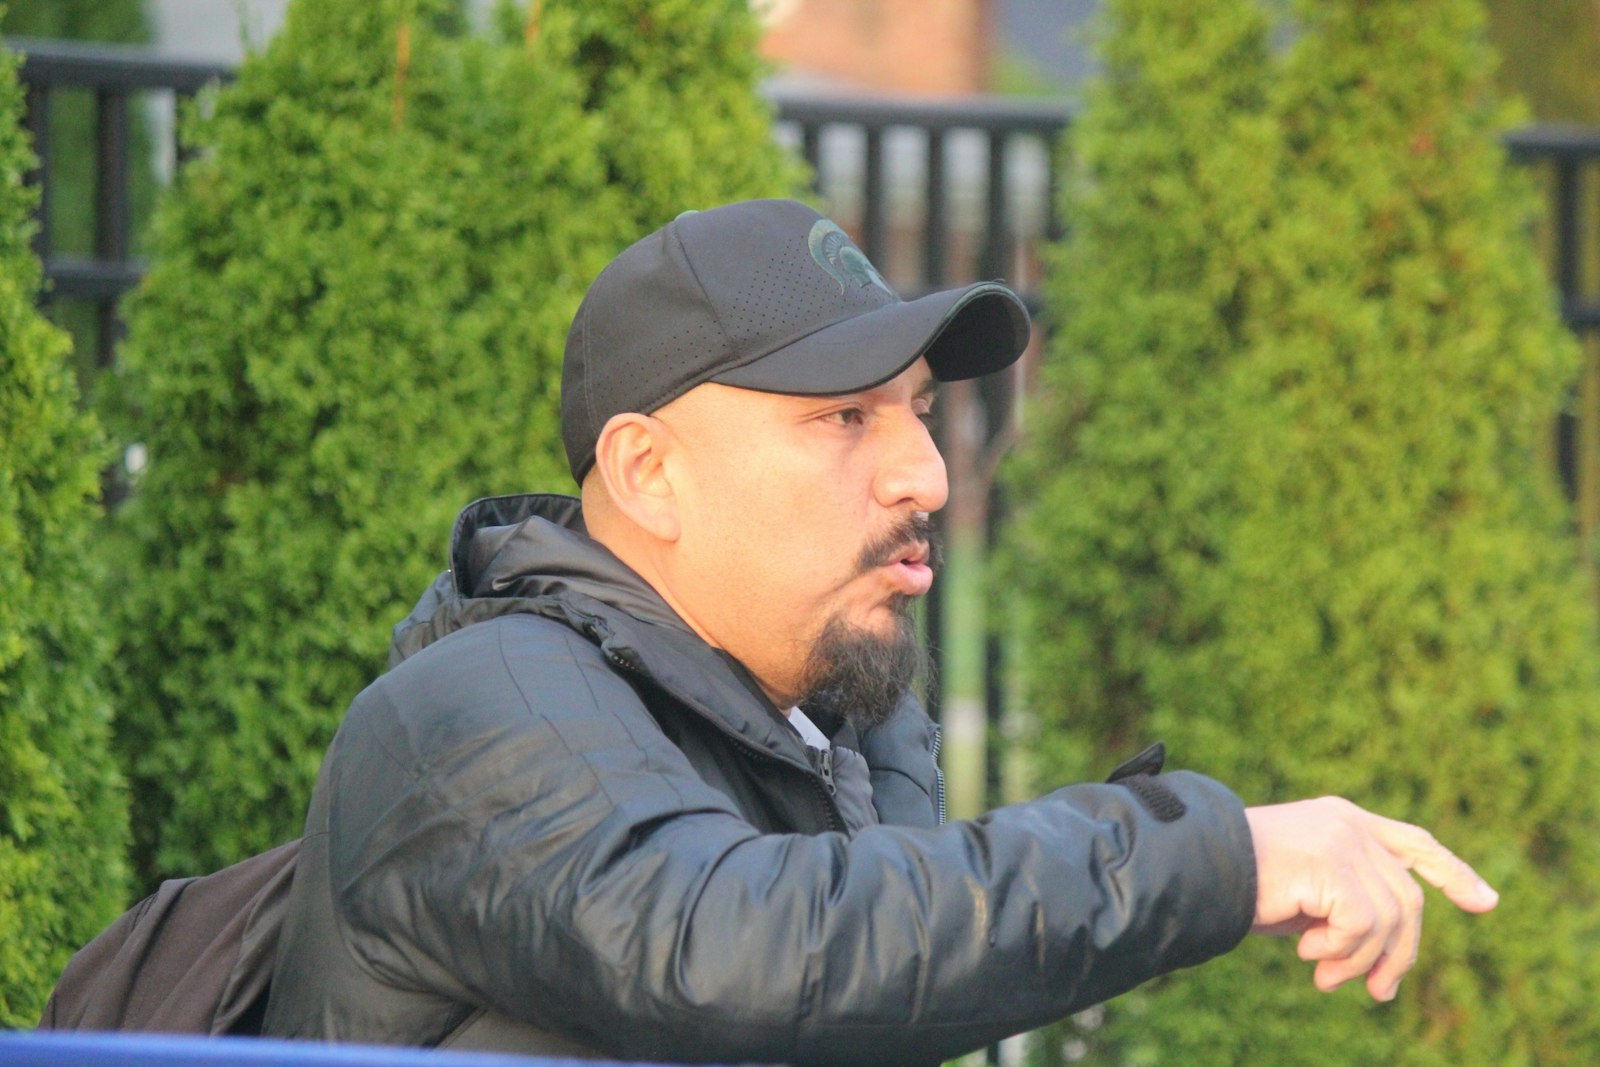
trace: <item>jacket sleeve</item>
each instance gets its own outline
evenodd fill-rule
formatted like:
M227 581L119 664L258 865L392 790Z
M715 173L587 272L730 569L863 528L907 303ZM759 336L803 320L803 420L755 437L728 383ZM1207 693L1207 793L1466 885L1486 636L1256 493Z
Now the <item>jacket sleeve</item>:
M1220 784L1183 772L1159 778L1178 806L1155 805L1123 785L1083 785L938 828L871 827L854 836L760 834L668 744L632 689L581 638L549 623L525 617L494 623L500 639L471 643L447 673L395 670L356 703L336 742L330 832L331 886L349 950L380 980L491 1007L623 1057L814 1063L937 1060L1056 1018L1158 975L1229 950L1248 930L1254 903L1254 863L1241 804Z

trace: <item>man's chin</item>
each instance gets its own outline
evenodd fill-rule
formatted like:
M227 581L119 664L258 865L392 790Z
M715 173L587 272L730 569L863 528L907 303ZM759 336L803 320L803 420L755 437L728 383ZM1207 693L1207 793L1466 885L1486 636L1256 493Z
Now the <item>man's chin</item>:
M871 613L873 619L887 631L892 628L896 630L909 624L912 617L913 606L921 599L921 595L909 595L901 593L893 593L873 606Z
M909 603L880 603L872 607L860 618L853 623L853 628L867 634L884 639L892 639L910 624L910 614Z
M837 616L831 618L812 646L804 674L806 685L801 704L842 716L862 729L881 723L896 709L904 693L925 667L925 656L909 614L910 598L898 596L869 612L870 619L856 626Z

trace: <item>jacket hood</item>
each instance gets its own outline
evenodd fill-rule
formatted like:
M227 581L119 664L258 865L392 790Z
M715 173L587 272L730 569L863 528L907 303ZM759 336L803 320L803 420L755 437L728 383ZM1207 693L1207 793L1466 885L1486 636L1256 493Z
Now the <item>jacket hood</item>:
M685 633L693 632L646 581L602 545L587 535L578 498L551 494L527 494L483 499L466 507L457 519L451 545L451 580L457 595L470 598L503 597L579 596L604 602L647 624L667 626Z
M476 622L516 612L551 615L547 601L568 599L602 604L642 622L692 634L691 630L638 574L586 534L578 499L554 494L526 494L481 499L467 506L457 518L450 544L450 567L425 591L408 617L394 628L389 660L391 667L452 632Z

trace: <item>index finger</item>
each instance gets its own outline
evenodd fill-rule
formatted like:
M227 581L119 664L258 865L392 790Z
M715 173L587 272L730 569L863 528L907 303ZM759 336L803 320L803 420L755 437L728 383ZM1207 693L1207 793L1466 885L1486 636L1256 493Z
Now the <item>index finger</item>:
M1367 813L1370 818L1374 835L1387 851L1424 880L1440 889L1448 899L1464 910L1475 913L1487 912L1496 906L1500 895L1473 868L1437 841L1431 833L1421 827Z

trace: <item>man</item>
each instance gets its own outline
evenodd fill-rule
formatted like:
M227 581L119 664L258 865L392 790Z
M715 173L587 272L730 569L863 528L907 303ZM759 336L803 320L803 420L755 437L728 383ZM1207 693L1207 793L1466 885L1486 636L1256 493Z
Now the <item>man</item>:
M450 567L396 631L392 669L357 698L328 754L313 799L266 1019L269 1035L659 1059L823 1063L933 1063L1114 995L1154 975L1228 951L1250 930L1296 933L1323 989L1363 976L1373 997L1389 999L1417 953L1422 898L1413 869L1469 911L1493 907L1494 891L1425 833L1333 799L1247 810L1221 785L1190 773L1162 775L1156 750L1122 767L1113 784L1072 786L966 823L943 824L934 727L906 692L918 659L907 608L933 581L928 516L946 502L945 468L925 425L937 383L996 371L1021 355L1030 325L1015 294L990 282L902 303L838 227L797 202L756 201L685 215L622 253L593 284L569 334L563 384L563 439L583 498L501 497L469 506L455 529Z

